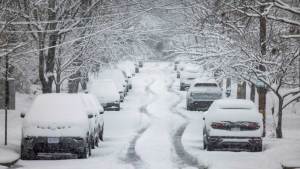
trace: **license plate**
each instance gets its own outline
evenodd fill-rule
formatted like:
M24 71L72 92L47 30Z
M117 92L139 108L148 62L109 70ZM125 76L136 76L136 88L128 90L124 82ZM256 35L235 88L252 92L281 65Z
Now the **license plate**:
M240 128L236 127L232 128L231 127L231 131L240 131Z
M47 140L49 144L54 144L59 143L59 138L52 137L54 138L48 138L48 140Z

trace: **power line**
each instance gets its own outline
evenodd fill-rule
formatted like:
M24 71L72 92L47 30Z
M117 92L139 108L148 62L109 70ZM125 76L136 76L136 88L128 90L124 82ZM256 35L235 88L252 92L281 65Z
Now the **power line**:
M115 27L127 22L128 21L132 19L134 19L141 15L142 14L152 10L154 8L149 8L151 9L148 9L134 16L128 18L123 21L116 24L103 29L87 35L82 37L77 38L72 40L61 43L61 44L49 47L46 47L41 49L37 49L13 55L12 57L14 57L20 55L36 52L45 50L58 47L64 46L64 45L73 43L83 39L91 37L100 33L111 28Z
M68 41L61 43L61 44L49 47L44 47L46 48L32 50L20 53L18 53L12 56L13 57L25 54L36 52L43 51L49 49L63 46L69 44L71 44L78 41L82 40L86 38L92 37L98 34L107 30L115 27L127 22L140 16L141 15L146 13L154 9L157 9L174 4L175 4L174 2L158 7L152 7L147 9L143 11L138 13L138 14L128 18L124 20L123 21L108 27L103 29L87 35Z

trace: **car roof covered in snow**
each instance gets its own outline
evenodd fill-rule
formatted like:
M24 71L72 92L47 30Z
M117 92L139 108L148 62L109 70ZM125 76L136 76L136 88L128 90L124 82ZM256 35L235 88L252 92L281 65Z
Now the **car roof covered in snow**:
M205 77L201 77L203 78L198 78L194 80L193 81L191 85L193 86L198 83L209 84L209 83L216 84L217 84L217 81L213 78Z

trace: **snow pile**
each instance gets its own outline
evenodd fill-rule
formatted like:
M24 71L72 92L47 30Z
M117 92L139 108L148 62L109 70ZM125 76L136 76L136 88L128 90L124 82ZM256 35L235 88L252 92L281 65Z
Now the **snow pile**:
M1 164L6 164L11 163L19 159L20 156L16 152L3 148L0 147L0 169L2 169L1 166Z

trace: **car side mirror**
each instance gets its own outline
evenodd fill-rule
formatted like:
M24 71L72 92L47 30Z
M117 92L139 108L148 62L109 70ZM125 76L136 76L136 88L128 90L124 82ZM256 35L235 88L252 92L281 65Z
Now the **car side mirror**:
M23 112L21 112L20 117L23 118L25 117L25 113Z
M88 114L88 118L90 119L94 117L93 114Z

